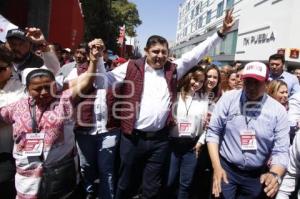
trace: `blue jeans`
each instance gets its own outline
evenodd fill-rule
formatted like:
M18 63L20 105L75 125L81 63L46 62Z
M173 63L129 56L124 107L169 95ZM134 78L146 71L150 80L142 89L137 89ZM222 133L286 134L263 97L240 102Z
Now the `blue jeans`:
M98 192L98 196L104 199L113 199L115 192L114 188L115 182L114 184L115 177L114 172L115 166L115 162L117 151L117 145L119 138L120 130L116 129L109 132L96 135L80 134L80 132L76 131L76 136L79 153L80 161L81 172L83 179L86 192L92 194ZM100 180L99 186L97 191L95 189L94 181L99 178Z
M226 172L229 183L227 184L223 182L222 182L221 186L222 192L222 197L220 198L227 199L260 199L267 198L263 190L263 186L260 182L260 177L261 175L264 171L264 169L250 171L242 170L238 168L234 165L233 164L228 162L221 157L221 164L223 168Z
M174 190L178 176L179 174L179 183L178 194L177 199L187 199L191 198L190 194L192 186L193 178L196 169L197 163L197 159L196 154L193 148L196 144L196 140L192 139L181 139L180 138L171 141L171 151L172 149L170 164L168 179L167 186L170 193Z
M153 139L149 139L136 135L121 135L120 150L121 163L120 170L120 175L116 195L116 199L128 199L132 197L140 183L140 179L142 179L142 199L155 199L159 197L162 186L162 181L164 169L166 165L169 153L169 142L167 136L167 130L164 134L164 136L157 138Z

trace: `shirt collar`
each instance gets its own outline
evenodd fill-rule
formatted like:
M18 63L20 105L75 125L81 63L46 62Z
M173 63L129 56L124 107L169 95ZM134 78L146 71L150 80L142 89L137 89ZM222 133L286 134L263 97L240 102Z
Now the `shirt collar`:
M158 69L153 69L146 61L145 64L145 71L152 72L163 72L164 70L164 68Z
M284 75L285 71L284 71L278 76L272 76L274 75L270 74L271 79L284 79Z
M264 95L257 101L249 101L247 98L244 90L242 90L242 92L240 100L240 108L241 114L247 113L245 114L248 116L257 117L260 113L263 105L267 98L267 94L265 92ZM246 108L246 110L242 110L245 108Z

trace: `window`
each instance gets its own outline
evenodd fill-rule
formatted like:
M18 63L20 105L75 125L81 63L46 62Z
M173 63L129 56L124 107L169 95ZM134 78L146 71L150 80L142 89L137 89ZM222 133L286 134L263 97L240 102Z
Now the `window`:
M197 29L197 20L194 20L193 24L192 22L193 26L193 30L196 31Z
M236 50L237 40L237 31L232 31L234 32L230 32L226 37L225 40L221 42L216 45L213 51L210 51L210 55L213 56L225 54L223 55L234 55Z
M199 7L200 11L199 9L200 13L201 13L203 9L203 5L201 1L199 4L200 9Z
M231 9L234 5L234 0L227 0L226 7L226 9Z
M217 7L217 18L223 15L224 3L223 1L219 3Z
M202 27L203 21L203 16L200 16L198 19L198 28L197 26L198 29Z
M195 12L194 8L191 13L191 19L195 18L194 17L194 10Z
M206 24L210 23L211 19L211 10L207 11Z
M198 4L195 9L195 15L196 17L199 13L199 4Z

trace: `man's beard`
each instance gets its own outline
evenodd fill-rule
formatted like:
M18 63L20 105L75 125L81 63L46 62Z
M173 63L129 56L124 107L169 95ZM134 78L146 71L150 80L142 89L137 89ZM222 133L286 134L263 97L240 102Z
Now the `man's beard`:
M16 54L21 55L19 52L13 51L14 57L14 62L19 63L25 61L28 56L29 56L30 52L27 53L22 56L15 56L18 55Z

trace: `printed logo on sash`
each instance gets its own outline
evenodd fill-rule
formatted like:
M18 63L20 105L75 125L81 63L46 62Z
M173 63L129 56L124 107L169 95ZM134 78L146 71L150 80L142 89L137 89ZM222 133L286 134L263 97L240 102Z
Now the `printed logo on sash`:
M254 130L250 129L245 129L247 130L242 130L240 133L240 138L241 146L242 150L257 150L257 145L256 134Z
M33 156L41 156L43 151L44 142L44 138L45 134L43 133L27 133L26 135L25 142L25 146L23 150L23 155L28 157Z

